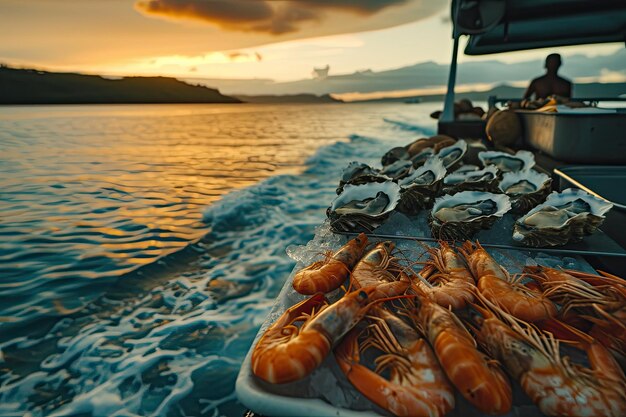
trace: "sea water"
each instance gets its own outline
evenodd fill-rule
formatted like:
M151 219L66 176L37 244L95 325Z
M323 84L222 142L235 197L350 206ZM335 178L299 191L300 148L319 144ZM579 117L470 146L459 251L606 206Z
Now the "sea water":
M327 104L323 105L177 105L0 107L0 416L133 416L242 415L243 408L234 395L235 378L244 355L295 263L285 249L308 243L334 195L341 169L353 160L377 164L385 150L434 133L435 123L427 117L437 104Z

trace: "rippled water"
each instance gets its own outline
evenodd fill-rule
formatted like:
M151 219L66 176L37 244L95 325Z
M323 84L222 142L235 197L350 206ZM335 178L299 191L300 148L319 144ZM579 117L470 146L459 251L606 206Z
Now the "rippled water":
M374 162L387 148L408 142L434 125L426 117L433 105L355 104L347 105L174 105L2 107L0 122L0 415L22 415L27 411L35 415L241 415L233 390L237 370L256 332L294 263L284 254L287 246L307 243L331 200L341 168L354 159Z

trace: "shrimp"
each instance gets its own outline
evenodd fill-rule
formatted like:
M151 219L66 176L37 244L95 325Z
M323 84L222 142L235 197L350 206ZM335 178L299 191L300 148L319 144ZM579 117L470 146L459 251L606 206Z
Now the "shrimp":
M415 329L395 315L380 307L375 307L372 315L367 317L374 323L368 327L369 335L366 342L359 344L359 336L364 332L358 328L354 328L335 349L335 355L338 365L351 383L364 395L373 402L397 416L417 416L434 417L443 416L454 408L454 393L431 348ZM361 352L367 349L374 349L382 353L374 360L376 367L374 372L361 363ZM388 379L382 375L385 370L389 370Z
M623 368L626 368L626 331L623 327L615 326L609 321L602 321L598 320L593 325L589 333L593 337L609 349L613 354ZM626 323L626 308L621 309L611 314L623 323Z
M520 282L521 278L515 280L511 278L506 270L499 265L495 261L477 241L475 245L468 241L466 241L461 251L478 283L477 287L480 293L490 301L495 303L519 319L531 322L553 317L557 314L556 306L539 291L535 291L527 287Z
M526 266L525 271L532 273L541 283L546 295L557 300L560 304L565 304L566 311L573 307L596 305L602 305L606 311L618 310L626 305L626 282L618 278L614 279L604 276L599 276L578 271L557 269L541 266Z
M416 285L431 296L437 303L444 307L450 307L456 310L464 308L469 303L473 302L474 298L475 284L472 274L467 268L465 264L458 254L444 241L439 241L440 248L429 248L430 259L420 273L421 277L434 285L430 287L420 281L416 281Z
M559 341L550 333L542 333L534 326L518 319L486 301L491 308L490 310L474 305L474 312L479 311L471 319L473 329L480 344L496 358L502 362L510 375L520 382L523 389L544 414L551 416L594 417L616 417L626 415L626 380L623 373L607 349L587 336L562 323L557 325L562 334L564 330L578 338L577 344L587 352L591 368L585 368L560 356ZM550 319L551 322L558 323L555 319Z
M297 272L294 277L292 285L297 292L307 295L311 295L320 292L327 293L339 288L348 276L351 270L361 257L368 240L366 234L362 233L355 238L351 240L342 247L330 257L322 261L317 261Z
M479 351L473 338L456 316L449 310L423 296L417 296L416 301L416 310L412 316L434 349L439 361L447 376L465 398L477 408L483 412L490 414L503 414L509 411L512 405L512 388L505 374L496 362ZM415 292L420 293L419 289Z
M614 313L626 308L626 286L622 286L623 280L613 276L603 277L578 271L557 269L541 266L529 266L524 270L533 273L544 289L544 295L562 305L561 316L566 316L571 309L575 309L579 312L579 316L592 322L601 325L607 324L615 329L620 328L623 334L626 330L626 325L623 319Z
M365 287L373 285L377 285L385 281L394 281L396 276L389 270L390 266L396 266L391 253L395 247L394 243L390 241L379 242L372 250L371 250L362 257L357 263L352 272L352 284L358 288Z
M257 343L251 357L252 372L258 377L270 383L280 384L294 381L305 377L321 364L330 351L332 346L340 341L343 336L362 319L374 301L383 299L389 295L400 295L408 288L408 283L399 281L365 288L348 293L333 304L328 304L323 294L317 294L286 310L280 318L266 330ZM298 328L294 323L301 321L305 322Z
M599 270L601 276L580 271L568 269L559 269L538 265L536 266L526 266L523 271L535 274L540 278L542 282L548 282L552 281L557 282L568 281L572 281L576 282L583 281L592 286L597 286L612 285L626 289L626 280L611 274Z

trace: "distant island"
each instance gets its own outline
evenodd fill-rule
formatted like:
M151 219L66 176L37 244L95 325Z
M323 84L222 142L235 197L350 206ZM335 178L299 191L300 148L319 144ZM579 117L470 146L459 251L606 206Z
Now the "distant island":
M169 77L107 77L74 73L59 73L28 69L13 68L0 64L0 104L138 104L161 103L261 103L274 104L287 103L306 104L345 103L341 99L328 94L318 95L311 93L273 95L264 94L258 95L233 94L229 96L222 94L216 89L202 85L194 84ZM573 92L575 98L602 97L616 97L626 92L626 83L574 83ZM522 96L524 88L505 85L500 85L486 91L456 92L456 100L465 98L475 101L485 101L494 94L500 98L513 98ZM408 103L431 102L443 102L444 94L426 94L422 95L355 100L350 102L401 102Z
M122 77L114 79L99 76L73 73L58 73L28 69L13 68L2 65L0 69L0 104L137 104L160 103L242 103L239 99L221 94L218 90L198 85L193 85L168 77Z
M618 97L626 92L626 83L574 83L573 88L573 97L579 99L592 98L599 97L603 98ZM482 91L455 92L455 100L468 99L472 101L487 101L491 95L496 97L509 99L522 98L525 88L506 85L499 85L488 90ZM351 102L402 102L407 103L430 102L444 102L445 94L441 93L439 94L427 94L415 96L391 97L357 100Z
M244 102L251 103L272 103L270 104L289 103L314 104L329 103L343 103L343 101L333 97L328 94L321 95L307 94L291 94L287 95L255 95L257 96L242 95L234 96Z

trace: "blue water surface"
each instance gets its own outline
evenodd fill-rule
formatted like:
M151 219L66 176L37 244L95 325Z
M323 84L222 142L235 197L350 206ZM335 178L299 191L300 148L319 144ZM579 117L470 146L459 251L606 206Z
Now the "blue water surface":
M426 116L438 106L429 104L333 104L321 105L180 105L3 107L0 116L0 414L4 416L132 416L241 415L243 411L234 394L234 383L241 361L294 264L284 251L288 246L305 244L325 217L325 209L333 198L341 169L354 159L375 164L387 149L433 133L435 123Z

